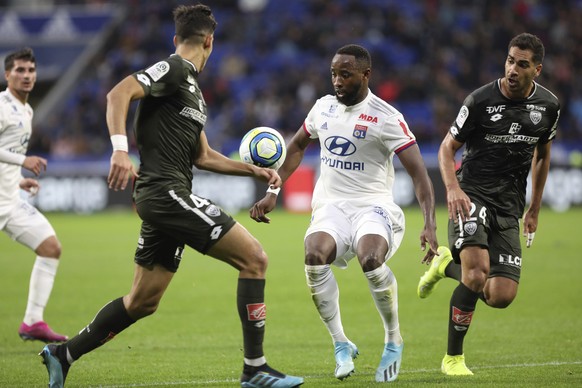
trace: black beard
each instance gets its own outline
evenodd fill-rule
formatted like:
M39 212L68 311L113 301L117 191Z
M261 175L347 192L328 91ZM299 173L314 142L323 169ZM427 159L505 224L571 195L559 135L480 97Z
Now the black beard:
M349 106L354 105L354 102L356 98L356 95L354 94L344 94L344 96L342 97L338 97L336 92L336 97L340 103L345 104L343 105Z

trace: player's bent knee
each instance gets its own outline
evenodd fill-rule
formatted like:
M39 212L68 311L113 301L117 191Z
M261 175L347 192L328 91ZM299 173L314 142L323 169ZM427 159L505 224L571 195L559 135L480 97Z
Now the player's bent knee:
M37 255L50 258L59 259L62 253L62 247L59 240L55 236L51 236L46 239L39 245L35 251Z
M514 280L504 277L498 276L489 279L485 288L484 291L485 300L488 305L492 307L502 309L508 307L516 297L518 289L518 283Z
M513 301L507 300L495 300L487 299L486 301L488 306L495 308L502 309L507 308L512 302Z
M321 252L307 251L305 255L305 264L314 266L315 265L322 265L326 264L326 257Z
M129 316L136 320L146 317L155 313L160 303L156 301L149 301L139 302L130 300L129 304L126 307L127 313L128 311Z
M363 272L369 272L374 270L380 267L384 262L384 256L380 258L375 254L370 254L361 259L360 261Z
M479 269L473 269L462 273L462 283L466 285L470 289L475 292L482 292L485 287L487 280L487 276L488 276L487 272L483 271Z
M485 299L488 306L495 308L503 309L508 307L513 301L514 297L507 295L500 295L502 296L497 295L489 296L485 295Z
M244 256L242 262L240 271L245 273L245 276L257 277L258 278L264 277L267 269L268 263L268 257L264 250L260 246L259 249L255 249L251 254Z

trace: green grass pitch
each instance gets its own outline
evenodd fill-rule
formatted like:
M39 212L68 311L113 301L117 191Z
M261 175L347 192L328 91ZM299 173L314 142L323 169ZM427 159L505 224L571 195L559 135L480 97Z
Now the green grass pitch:
M417 280L424 271L418 237L421 225L420 212L415 207L406 209L407 232L399 252L388 262L398 279L400 321L405 347L398 386L582 386L582 241L576 229L582 217L582 208L574 208L561 214L543 208L533 247L524 251L522 279L518 296L512 305L504 310L490 308L479 302L465 345L466 360L476 376L461 378L446 377L440 373L440 362L446 350L448 303L455 282L446 279L428 300L420 300L416 295ZM165 296L157 313L137 323L101 348L81 358L71 369L66 383L70 387L237 387L242 365L241 334L235 303L236 270L187 248L180 268ZM304 280L302 238L309 219L309 214L290 214L281 211L271 214L272 224L256 224L244 212L236 216L263 244L270 257L266 295L268 311L265 351L270 364L288 373L305 377L305 387L375 387L374 374L383 348L383 329L360 268L354 260L346 270L334 270L340 284L342 315L346 333L360 348L355 375L342 382L333 378L334 364L332 342L314 308ZM48 214L63 244L62 261L45 317L55 330L73 335L85 326L105 303L128 292L132 281L133 259L139 228L138 216L130 212L87 215ZM37 342L24 342L16 335L25 307L33 253L0 234L0 387L46 387L47 373L37 354L44 344ZM446 243L446 212L440 208L437 215L441 245Z

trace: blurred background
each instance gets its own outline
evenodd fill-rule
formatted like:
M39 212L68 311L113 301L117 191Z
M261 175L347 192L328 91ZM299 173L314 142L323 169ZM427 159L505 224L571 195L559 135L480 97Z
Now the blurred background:
M442 201L443 192L436 165L436 151L466 95L483 84L503 76L508 41L515 35L525 31L538 35L545 44L546 52L542 74L538 81L557 95L562 105L558 134L552 149L553 165L544 200L558 210L582 203L582 68L574 64L582 62L582 0L509 0L505 1L429 0L208 0L218 22L213 53L199 80L209 107L209 120L205 129L211 145L226 155L236 156L240 139L249 129L258 126L273 126L289 138L298 129L316 99L332 92L329 65L335 50L346 43L362 44L370 50L373 62L370 89L402 112L416 136L432 176L438 200ZM125 194L108 193L102 182L107 173L111 148L105 120L106 93L125 76L165 58L174 51L172 9L179 4L192 4L197 2L132 0L124 1L0 0L0 58L15 48L31 46L37 55L38 83L29 100L35 111L34 131L28 153L42 155L50 159L45 185L49 192L37 198L37 206L49 210L94 211L128 202ZM253 192L238 202L227 196L224 206L230 210L244 207L263 191L229 177L224 184ZM318 150L313 146L305 161L305 170L298 171L297 181L313 180L317 174ZM398 198L403 206L415 202L405 176L401 186L406 190ZM306 210L306 198L283 204L291 209ZM131 126L135 105L128 118L128 134L132 142ZM208 194L212 198L219 194L223 189Z

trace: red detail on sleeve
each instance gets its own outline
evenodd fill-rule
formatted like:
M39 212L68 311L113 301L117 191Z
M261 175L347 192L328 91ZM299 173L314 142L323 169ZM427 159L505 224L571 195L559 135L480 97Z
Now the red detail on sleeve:
M412 138L412 135L411 137L410 132L406 124L400 120L398 120L400 126L403 130L404 134L410 138Z
M395 152L397 154L413 145L417 143L415 142L417 141L413 140L396 149Z

